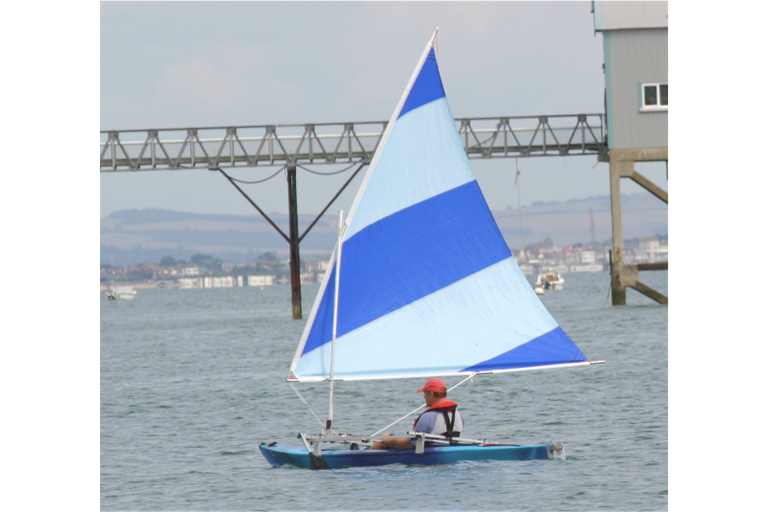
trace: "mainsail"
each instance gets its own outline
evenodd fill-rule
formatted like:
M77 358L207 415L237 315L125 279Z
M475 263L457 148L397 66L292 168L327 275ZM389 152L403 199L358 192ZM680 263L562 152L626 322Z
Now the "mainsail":
M388 124L351 209L343 237L343 263L341 267L336 338L334 344L334 380L364 380L509 372L543 367L588 365L589 361L543 306L518 266L499 229L473 175L446 98L435 54L435 33L429 41ZM335 252L320 288L291 365L288 380L305 382L329 380L336 275Z

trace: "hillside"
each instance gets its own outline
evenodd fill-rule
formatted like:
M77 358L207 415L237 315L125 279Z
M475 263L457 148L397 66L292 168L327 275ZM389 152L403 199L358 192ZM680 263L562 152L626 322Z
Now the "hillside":
M268 250L287 252L287 244L255 211L253 215L200 214L158 209L119 210L101 219L101 262L117 265L159 260L164 254L182 259L196 253L206 253L234 262L248 260ZM511 247L517 248L548 237L558 244L590 241L590 208L593 213L596 240L600 241L610 239L610 201L606 195L562 202L538 202L520 209L509 209L492 212ZM667 233L667 207L649 194L639 194L622 196L625 238ZM302 242L302 254L327 254L335 241L336 219L328 213ZM271 217L284 231L288 231L288 218L286 214L270 213ZM301 231L313 220L314 214L300 215L299 224Z

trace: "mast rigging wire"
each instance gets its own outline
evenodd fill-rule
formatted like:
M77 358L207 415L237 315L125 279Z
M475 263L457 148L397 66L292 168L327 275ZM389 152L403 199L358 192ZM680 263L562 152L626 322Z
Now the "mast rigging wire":
M304 398L298 390L293 383L289 383L290 387L301 401L303 403L306 405L309 411L316 420L320 423L321 427L324 426L322 419L315 413L311 406Z

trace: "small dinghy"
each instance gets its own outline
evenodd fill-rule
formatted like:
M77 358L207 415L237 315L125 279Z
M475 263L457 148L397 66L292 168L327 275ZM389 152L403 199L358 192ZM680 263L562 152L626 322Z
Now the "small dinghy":
M260 451L272 466L289 465L307 469L337 469L349 467L376 466L392 464L427 465L447 464L462 461L511 461L544 460L564 457L562 446L555 443L523 445L484 444L476 445L455 445L432 447L426 447L422 454L412 450L401 449L377 450L323 449L319 458L305 448L291 447L274 443L261 443Z
M550 368L585 366L593 364L558 325L535 294L506 243L474 177L449 107L437 64L434 31L385 130L346 219L340 213L339 238L292 361L287 380L302 401L309 406L293 383L329 382L328 416L319 435L298 434L303 444L295 447L263 442L259 449L270 464L314 469L393 464L441 464L461 461L550 459L564 455L560 443L513 444L409 432L413 449L372 449L377 436L425 407L420 407L368 436L345 435L333 429L335 382L342 381L436 377L464 377L448 391L477 376Z

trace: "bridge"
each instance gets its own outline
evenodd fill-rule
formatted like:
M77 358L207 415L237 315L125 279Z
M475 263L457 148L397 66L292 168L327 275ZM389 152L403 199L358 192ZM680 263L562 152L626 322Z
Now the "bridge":
M299 164L337 164L370 161L387 125L387 121L227 126L101 131L100 172L117 172L250 167ZM474 159L582 155L602 155L606 150L606 132L603 113L457 118L456 124L469 158Z
M101 130L100 173L189 170L193 169L218 171L259 213L289 245L293 319L302 319L299 244L361 170L369 163L386 128L387 121L366 122L317 123L116 130ZM607 135L604 113L584 113L579 114L456 118L455 122L469 159L478 159L594 155L603 160L607 153ZM305 230L299 233L296 168L306 164L328 164L345 165L345 169L324 174L336 174L354 169L349 177ZM288 193L289 233L282 230L240 185L244 183L256 184L282 172L286 173ZM262 180L246 181L231 177L224 169L253 168L278 166L276 173Z

